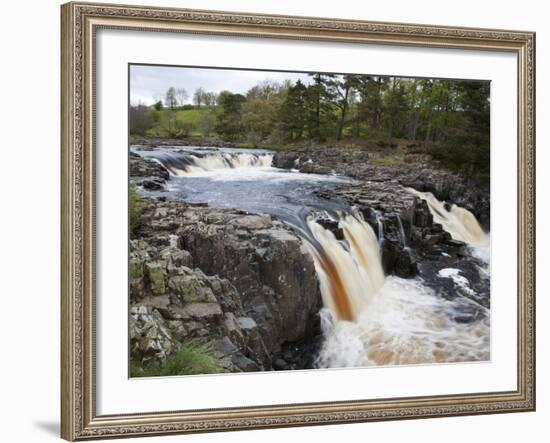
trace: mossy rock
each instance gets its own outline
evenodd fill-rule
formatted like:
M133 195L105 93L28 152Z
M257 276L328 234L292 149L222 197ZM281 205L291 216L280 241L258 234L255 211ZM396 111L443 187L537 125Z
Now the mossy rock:
M164 262L151 262L146 264L146 268L151 290L154 294L161 295L166 292L166 271Z
M178 275L170 278L168 286L180 299L183 303L216 303L216 299L210 287L206 286L201 280L194 276L190 275Z
M133 279L140 279L144 277L143 263L144 262L138 259L131 258L129 262L129 270L130 278Z

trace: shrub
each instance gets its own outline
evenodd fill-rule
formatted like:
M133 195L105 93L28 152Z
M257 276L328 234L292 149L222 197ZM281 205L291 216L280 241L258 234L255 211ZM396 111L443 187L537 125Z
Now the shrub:
M186 138L190 136L194 130L195 129L195 125L191 122L187 121L183 121L177 120L176 123L176 127L178 131L177 136Z
M223 368L214 354L211 344L203 344L195 342L189 342L181 346L178 352L167 358L163 365L157 364L159 363L143 366L135 364L131 366L131 377L137 377L168 376L185 375L211 374L223 372Z

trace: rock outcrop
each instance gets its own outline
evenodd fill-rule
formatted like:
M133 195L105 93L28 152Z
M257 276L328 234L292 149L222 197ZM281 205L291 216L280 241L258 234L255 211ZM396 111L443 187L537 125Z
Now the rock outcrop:
M129 152L129 177L131 183L137 186L141 186L149 190L163 190L169 175L168 171L161 165L157 162L151 159L147 159L131 151Z
M268 216L247 214L240 211L218 209L172 201L166 202L147 198L147 205L142 216L142 229L137 240L132 240L130 245L131 341L133 360L145 362L151 359L163 360L175 351L179 344L191 340L213 343L225 369L231 372L311 367L313 355L305 359L303 353L297 352L305 342L309 347L319 333L318 312L321 306L321 299L313 263L297 237L284 225Z

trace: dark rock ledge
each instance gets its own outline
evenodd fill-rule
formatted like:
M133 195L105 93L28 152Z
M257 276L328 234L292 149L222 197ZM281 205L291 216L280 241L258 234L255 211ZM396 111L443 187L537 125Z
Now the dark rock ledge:
M230 372L304 368L312 366L313 354L300 352L303 346L312 346L319 332L318 315L321 299L313 263L298 239L287 227L265 215L251 215L238 211L216 209L174 201L164 202L146 198L147 206L142 217L142 228L138 239L130 241L130 323L132 360L144 363L157 359L161 361L175 351L179 343L194 340L212 343L225 369Z

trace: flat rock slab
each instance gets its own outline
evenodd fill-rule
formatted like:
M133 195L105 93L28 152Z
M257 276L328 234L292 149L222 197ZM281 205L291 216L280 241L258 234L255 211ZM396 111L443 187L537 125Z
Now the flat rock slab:
M216 317L220 317L223 315L222 310L220 305L216 303L189 303L184 305L172 305L168 307L166 314L167 318L178 320L178 319L185 320L189 319L204 320L208 320Z
M233 220L233 225L237 227L248 229L265 229L271 227L272 223L271 217L266 215L249 215L247 216L243 216Z

